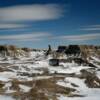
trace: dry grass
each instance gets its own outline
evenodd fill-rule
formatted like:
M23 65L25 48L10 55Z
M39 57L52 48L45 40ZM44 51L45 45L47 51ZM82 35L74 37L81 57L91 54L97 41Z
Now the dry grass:
M62 87L62 86L57 85L55 80L52 78L49 79L37 80L34 88L31 89L29 93L30 97L35 98L32 100L36 100L37 97L37 100L49 100L51 98L53 100L57 100L57 94L64 94L69 95L70 93L75 91L75 89Z
M52 78L39 80L33 81L35 80L31 81L20 81L16 80L16 79L12 81L12 84L11 89L15 90L17 91L11 94L14 98L21 100L26 100L24 99L31 100L51 100L49 99L53 100L57 100L58 94L69 95L73 92L77 90L71 88L65 87L60 86L56 84L56 81L60 79L64 79L61 77L54 77L56 78ZM32 87L32 88L29 92L25 93L24 94L21 90L20 92L19 84L27 85L28 86Z
M100 88L100 80L96 75L96 73L91 71L92 72L85 70L81 70L81 78L84 78L85 80L85 84L90 88Z
M0 94L3 94L5 90L3 89L4 85L0 80Z

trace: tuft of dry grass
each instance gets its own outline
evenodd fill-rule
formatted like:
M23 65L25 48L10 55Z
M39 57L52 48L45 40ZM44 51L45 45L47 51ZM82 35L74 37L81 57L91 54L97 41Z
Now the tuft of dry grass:
M82 76L81 74L82 78L86 79L85 80L86 85L90 88L100 88L100 79L97 77L95 72L91 72L86 70L81 70L81 72Z
M69 88L67 86L67 88L57 85L55 80L53 79L55 78L49 78L51 79L47 79L37 80L35 86L36 87L34 87L30 90L29 94L31 98L35 98L32 100L37 100L35 99L40 100L49 100L49 99L53 100L57 100L57 94L64 94L69 95L70 93L75 91L75 89Z
M4 84L1 80L0 82L0 94L4 93L5 90L3 89L4 85Z
M17 92L13 92L11 95L15 98L21 100L51 100L49 99L53 100L57 100L58 94L69 95L73 92L77 90L67 87L60 86L56 84L56 81L60 79L64 79L61 77L53 77L55 78L44 79L38 80L34 81L36 80L25 82L26 81L19 81L16 79L12 81L12 84L11 89L17 90L15 91ZM28 86L32 87L32 88L29 92L25 93L24 93L21 91L20 90L19 84L27 85Z

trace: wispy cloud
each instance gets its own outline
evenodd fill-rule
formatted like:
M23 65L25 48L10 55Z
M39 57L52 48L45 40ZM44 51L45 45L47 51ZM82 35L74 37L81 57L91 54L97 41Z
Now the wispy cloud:
M38 41L42 40L47 39L51 36L49 33L41 33L37 32L39 33L29 33L25 34L13 35L0 35L0 40L9 40L12 41L10 40L17 41Z
M8 23L0 23L0 29L12 29L23 28L28 27L28 25L20 24Z
M88 31L100 31L100 25L91 25L83 27L79 30Z
M26 5L14 6L2 8L0 8L0 21L25 21L34 20L32 21L46 20L57 19L63 16L63 7L59 6L61 5L53 4L35 4L31 5Z
M96 33L92 34L88 34L76 35L66 35L57 37L57 39L63 40L66 41L66 40L71 41L86 41L91 40L100 39L100 33Z
M93 31L100 30L100 27L96 28L98 27L93 27L89 28L84 28L79 30L89 31Z

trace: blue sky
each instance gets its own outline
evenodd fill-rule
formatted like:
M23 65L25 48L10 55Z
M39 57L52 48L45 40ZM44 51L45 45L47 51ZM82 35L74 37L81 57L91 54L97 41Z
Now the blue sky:
M22 47L43 48L47 48L48 44L50 44L54 47L58 46L59 45L78 44L87 44L100 45L100 0L0 0L0 44L12 44L17 45Z

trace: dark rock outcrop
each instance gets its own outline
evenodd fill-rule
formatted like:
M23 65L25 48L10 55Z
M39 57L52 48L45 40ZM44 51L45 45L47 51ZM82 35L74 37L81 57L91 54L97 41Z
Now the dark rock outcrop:
M67 47L68 46L58 46L58 50L55 52L61 53L66 51Z
M64 52L68 55L73 55L71 54L75 55L78 54L78 56L81 52L80 47L77 45L69 45L67 50Z

